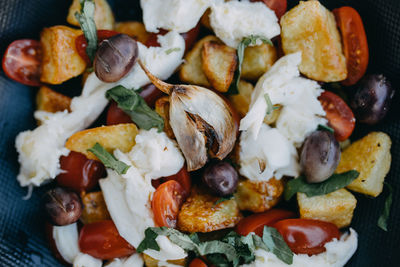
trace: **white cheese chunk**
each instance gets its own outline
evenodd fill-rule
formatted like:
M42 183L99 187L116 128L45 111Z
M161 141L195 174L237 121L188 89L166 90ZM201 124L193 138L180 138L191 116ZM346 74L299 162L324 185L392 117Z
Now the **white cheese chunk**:
M142 0L140 1L143 13L143 21L148 32L158 32L159 29L172 30L182 33L187 32L196 26L204 12L215 0Z
M71 264L74 262L75 257L79 254L78 238L78 234L77 223L67 225L63 226L53 226L52 236L55 242L58 251L63 259L67 262Z
M172 243L168 238L168 237L161 235L160 235L156 237L156 241L160 248L160 252L152 249L148 249L144 251L144 253L153 258L157 260L165 261L166 259L171 260L176 260L186 258L187 254L182 248L177 245Z
M267 181L273 177L280 179L284 176L298 176L300 171L298 160L297 151L291 142L275 128L270 128L267 124L262 124L257 138L255 141L250 133L251 132L243 132L240 139L239 164L240 162L240 174L254 181Z
M103 262L102 260L95 258L90 255L82 253L79 253L75 259L73 263L73 267L101 267Z
M230 2L222 2L216 3L211 6L210 23L217 37L221 39L225 44L234 48L237 48L242 39L251 35L257 35L271 39L280 34L280 27L275 12L270 9L262 2L228 1ZM261 44L259 40L257 44Z
M126 258L116 258L114 259L110 262L103 266L108 267L137 267L135 266L142 267L144 264L144 262L140 254L136 253Z

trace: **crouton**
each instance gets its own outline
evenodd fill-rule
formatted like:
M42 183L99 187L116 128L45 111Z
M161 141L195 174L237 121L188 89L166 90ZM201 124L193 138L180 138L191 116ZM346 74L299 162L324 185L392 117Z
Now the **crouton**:
M83 33L81 31L65 26L54 26L49 28L45 28L41 33L40 40L42 47L42 54L41 75L40 80L45 83L54 84L60 84L67 80L83 73L86 67L85 61L81 58L76 49L75 42L76 37Z
M277 52L275 47L271 45L267 44L261 44L263 45L248 47L245 49L244 54L242 65L241 74L241 78L249 80L256 81L266 72L267 72L272 65L276 62L277 58Z
M246 210L258 213L266 211L270 209L278 203L280 199L284 189L283 182L279 180L273 178L268 181L254 182L247 179L239 181L235 198L240 210Z
M360 173L358 178L346 187L353 191L369 195L376 197L382 192L384 179L389 171L391 163L391 155L390 151L391 145L391 140L389 136L382 132L371 132L366 136L359 140L353 143L344 150L341 155L341 159L337 168L336 172L340 173L352 170L356 170Z
M150 35L151 34L147 32L143 23L135 21L128 21L124 22L121 22L117 23L115 29L116 31L121 33L126 34L143 44L145 44Z
M159 261L146 254L143 253L143 259L146 267L159 267ZM185 266L186 264L186 258L182 259L174 260L168 260L167 263L172 264L167 266ZM162 266L164 266L163 264Z
M289 11L282 17L280 22L282 29L281 34L283 51L286 54L302 51L302 61L299 67L300 72L306 76L317 81L330 82L340 81L346 79L347 75L346 59L343 53L340 35L336 25L334 15L317 1L302 1L295 7Z
M106 204L104 200L103 195L101 191L97 191L99 192L94 192L86 193L82 195L83 210L80 219L82 223L87 224L105 220L110 220L111 218L106 206Z
M97 143L104 147L108 152L112 153L113 150L118 149L124 152L129 152L135 144L135 138L138 132L136 125L132 123L125 124L121 124L94 128L78 132L71 136L66 142L65 147L70 150L84 154L89 159L98 160L96 156L92 153L87 150L93 147Z
M53 113L66 110L70 111L70 108L71 98L60 93L56 92L52 90L49 87L45 86L41 86L36 96L36 102L37 110L40 110L48 112Z
M233 95L229 95L229 99L234 107L238 112L241 117L243 117L247 114L251 100L251 95L253 91L254 87L252 84L247 82L243 80L240 80L238 86L238 90L239 94Z
M226 200L217 204L215 203L221 198L205 193L205 191L197 188L193 188L191 194L183 205L178 215L177 227L180 231L189 232L210 232L226 228L234 227L242 217L235 199Z
M159 98L155 103L155 110L164 120L164 131L167 135L169 138L174 139L175 137L169 121L169 109L170 105L169 98L168 96L166 96Z
M113 13L109 5L106 0L94 0L95 6L94 20L96 25L97 29L101 29L112 30L114 27L114 23L115 21ZM67 22L75 26L80 26L75 16L76 12L80 13L81 7L80 0L73 0L68 13L67 18Z
M350 192L345 189L341 189L325 195L311 197L307 197L304 193L297 193L297 198L299 207L300 217L306 219L311 219L324 221L333 223L339 228L341 228L349 226L352 220L354 210L356 206L357 200Z

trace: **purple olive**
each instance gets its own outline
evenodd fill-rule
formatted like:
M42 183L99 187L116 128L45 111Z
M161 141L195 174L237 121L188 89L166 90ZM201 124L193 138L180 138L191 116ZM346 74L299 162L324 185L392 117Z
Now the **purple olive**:
M129 72L135 63L138 57L138 46L136 41L131 38L127 35L123 34L119 34L107 39L103 40L99 45L93 64L96 75L99 79L105 82L115 82L119 80Z
M368 75L363 78L360 82L357 90L351 102L351 107L353 110L357 120L360 122L371 125L375 124L382 120L386 115L388 111L393 97L395 92L391 84L384 76L380 74L381 75Z
M44 204L46 212L52 224L59 226L67 225L76 222L80 218L82 211L82 204L79 196L75 193L59 187L47 191L44 197Z
M341 153L339 144L335 137L333 133L326 131L314 131L311 135L307 137L305 141L301 152L300 161L303 171L306 177L307 182L312 183L317 183L322 182L329 178L334 172L339 164L340 158Z
M202 179L205 185L215 194L221 196L226 196L234 193L236 189L238 182L238 173L229 163L225 162L219 162L210 166L204 171Z

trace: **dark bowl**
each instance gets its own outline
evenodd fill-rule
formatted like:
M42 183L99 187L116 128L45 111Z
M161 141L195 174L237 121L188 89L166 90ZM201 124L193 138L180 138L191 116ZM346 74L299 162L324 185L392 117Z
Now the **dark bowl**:
M0 82L0 224L0 266L63 266L50 253L45 237L44 225L45 221L39 201L47 187L35 189L31 198L26 202L22 198L27 192L27 188L21 188L15 179L19 168L14 144L15 136L21 131L34 128L35 124L32 114L34 107L34 100L37 89L19 84L5 77L1 69ZM373 130L383 131L389 134L393 140L392 153L393 158L391 169L386 181L394 187L393 203L387 233L377 227L377 220L382 211L387 193L386 189L376 200L356 193L358 202L352 224L359 234L359 248L347 266L400 266L400 200L400 128L399 113L400 105L398 92L388 116L382 123L373 127L357 126L357 130L353 135L355 139ZM352 6L361 14L366 29L370 51L369 73L384 73L398 90L400 83L400 0L320 0L329 9L346 5ZM42 27L66 23L66 15L71 1L37 0L33 1L23 0L0 0L0 54L2 55L7 45L14 40L24 38L38 39ZM110 2L118 20L140 19L141 15L138 1L115 0ZM72 80L56 89L68 94L70 87L79 86L79 80ZM289 6L293 6L297 1L289 1Z

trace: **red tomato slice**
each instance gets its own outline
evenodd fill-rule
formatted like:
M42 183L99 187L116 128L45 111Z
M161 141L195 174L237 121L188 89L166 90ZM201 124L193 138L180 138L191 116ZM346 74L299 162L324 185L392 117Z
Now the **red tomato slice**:
M85 37L83 34L78 36L75 40L75 44L78 54L82 57L88 65L90 62L90 60L86 52L87 42ZM98 43L115 35L119 34L118 32L110 30L97 30Z
M112 220L107 220L84 225L80 231L79 240L79 247L81 252L88 254L92 256L103 260L107 260L115 258L124 257L128 256L134 253L135 249L124 239L120 236L116 227Z
M278 18L279 19L285 14L287 7L287 0L251 0L251 2L262 2L269 8L273 10Z
M160 185L155 192L153 196L152 203L152 208L154 215L154 220L157 226L164 226L174 228L176 225L178 213L184 200L184 190L182 186L178 182L174 180L170 180Z
M17 40L11 43L6 50L4 56L3 55L2 67L5 73L9 78L14 80L20 83L31 86L40 86L41 84L40 80L41 50L41 45L39 41L28 39L20 39L22 40Z
M201 259L197 258L194 259L190 262L189 267L208 267L206 263L204 263Z
M120 109L115 101L111 101L110 105L107 112L106 123L108 125L114 125L124 123L133 123L129 115L125 113L122 109Z
M369 56L368 44L362 20L358 12L354 8L347 6L339 8L333 10L336 19L337 25L341 33L344 52L347 62L347 66L348 74L347 79L342 82L342 84L348 86L353 85L359 81L364 75L368 66Z
M318 98L323 108L326 113L326 117L328 121L329 126L333 128L335 136L338 141L343 141L347 139L352 133L354 129L355 125L355 118L353 113L349 106L344 102L344 100L337 95L329 91L324 91Z
M280 233L283 237L286 242L293 252L297 254L304 254L313 255L321 253L326 250L324 246L328 242L332 241L333 238L340 239L340 232L336 225L332 224L332 223L315 220L303 219L285 219L287 220L282 220L276 223L274 226Z
M71 151L68 156L62 156L60 159L60 168L64 171L56 177L57 183L62 186L69 188L79 193L83 191L87 191L91 189L97 185L99 179L105 176L106 173L104 165L100 162L95 160L90 160L84 155L80 153Z
M240 235L245 236L252 232L253 232L259 236L263 235L264 226L268 226L271 227L277 222L284 219L292 218L297 217L295 213L290 211L278 209L273 209L262 213L257 213L244 218L236 225L235 231Z
M138 94L141 96L142 96L149 107L154 108L156 100L160 98L160 97L164 95L164 93L160 90L153 84L149 84L145 86L144 86L142 91Z
M183 198L185 199L189 196L191 189L191 180L190 175L187 170L185 165L179 172L173 175L166 177L160 177L162 178L156 180L152 180L152 183L153 187L158 188L161 184L171 180L174 180L178 182L182 187L184 192L183 193Z

